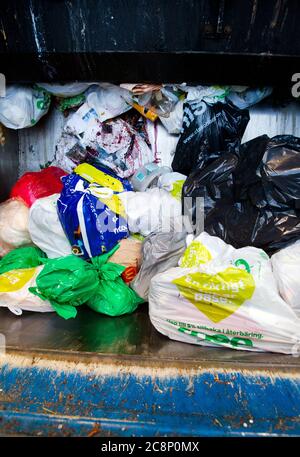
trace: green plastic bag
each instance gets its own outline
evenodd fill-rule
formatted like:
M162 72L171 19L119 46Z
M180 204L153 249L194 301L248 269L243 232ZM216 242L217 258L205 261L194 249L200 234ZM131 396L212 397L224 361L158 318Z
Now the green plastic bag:
M45 300L49 301L57 313L62 317L67 319L76 317L77 313L76 307L85 303L94 295L99 286L99 278L96 269L93 265L74 255L54 259L45 259L45 265L43 269L36 278L36 287L29 288L30 292Z
M133 290L122 280L121 275L125 268L126 267L113 263L105 263L112 254L118 249L119 245L118 245L108 253L91 259L99 274L99 284L93 296L87 301L87 305L92 309L97 312L112 316L119 316L124 314L131 313L136 309L139 304L144 302L144 300L138 296L134 290Z
M0 260L0 274L2 274L12 270L19 269L23 269L36 267L43 264L43 258L47 256L37 247L22 247L13 250L8 253Z

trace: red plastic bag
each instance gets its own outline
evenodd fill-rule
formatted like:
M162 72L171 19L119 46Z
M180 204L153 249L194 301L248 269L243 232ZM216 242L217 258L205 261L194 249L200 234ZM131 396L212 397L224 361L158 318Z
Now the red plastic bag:
M30 207L36 200L56 193L60 193L63 187L61 180L61 177L66 175L68 173L57 167L51 166L38 172L27 172L21 177L13 187L10 196L12 199L17 197L22 199L26 205Z

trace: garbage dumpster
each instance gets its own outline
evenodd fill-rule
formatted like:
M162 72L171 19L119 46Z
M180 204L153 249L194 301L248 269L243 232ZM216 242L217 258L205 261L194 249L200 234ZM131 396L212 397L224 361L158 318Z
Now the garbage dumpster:
M0 344L2 351L0 359L0 433L39 436L269 436L300 435L300 361L297 350L293 355L239 351L223 348L202 347L170 340L157 331L149 320L147 304L141 304L133 314L125 314L115 318L79 306L77 318L65 320L55 313L33 313L24 311L22 316L16 316L4 308L0 310ZM270 2L262 7L257 1L238 2L177 1L173 2L127 2L126 9L123 2L43 2L7 2L6 12L1 19L0 50L1 54L0 71L5 75L8 84L33 84L88 83L106 81L118 83L162 82L204 84L275 86L275 95L290 90L290 82L299 62L297 19L299 15L296 2ZM4 145L0 147L1 201L5 201L17 180L25 172L37 171L51 161L66 121L61 111L44 100L41 119L34 118L33 126L20 129L3 128ZM243 135L242 143L261 135L299 135L300 110L297 100L282 106L280 95L272 97L250 108L250 120ZM144 147L143 156L152 153L152 148ZM178 33L187 27L191 30L189 34Z

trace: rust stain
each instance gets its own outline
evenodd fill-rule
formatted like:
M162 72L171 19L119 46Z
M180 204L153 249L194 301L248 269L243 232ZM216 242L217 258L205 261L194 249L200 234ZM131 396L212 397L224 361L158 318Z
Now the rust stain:
M231 386L233 385L233 381L237 380L236 379L236 376L232 376L232 379L231 380L227 380L225 381L220 379L218 374L214 376L214 381L219 384L231 385Z
M92 437L99 434L100 432L101 434L101 426L100 424L96 422L94 425L93 429L89 432L87 436L90 437Z
M277 422L274 427L275 430L286 431L287 431L294 428L292 425L287 425L286 422L287 420L295 423L299 423L300 421L300 417L298 416L292 416L294 417L282 418L278 418Z

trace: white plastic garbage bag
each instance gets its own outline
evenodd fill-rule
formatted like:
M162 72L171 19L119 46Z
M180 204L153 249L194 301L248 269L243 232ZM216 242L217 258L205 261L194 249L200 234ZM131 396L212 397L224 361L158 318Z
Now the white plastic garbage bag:
M187 177L184 175L180 173L176 172L171 172L163 175L159 177L157 184L158 187L167 191L171 193L171 195L179 200L181 200L182 188L185 181Z
M12 312L17 315L21 315L23 310L27 311L44 312L53 312L54 310L48 300L43 300L30 292L28 288L36 286L36 278L44 266L38 266L40 267L13 270L0 275L0 307L7 307Z
M279 295L272 271L270 259L263 250L252 247L236 249L222 242L212 249L214 238L202 233L197 239L199 249L196 261L197 266L191 266L193 262L187 261L188 268L176 267L154 277L151 282L149 294L149 305L150 319L157 330L175 340L207 346L222 346L230 348L254 351L265 351L298 354L300 349L300 321L292 309Z
M71 246L64 232L58 217L57 208L57 201L60 195L58 194L54 194L50 196L36 200L30 209L29 220L29 230L32 241L43 251L44 251L49 258L54 258L63 257L72 254Z
M131 109L132 109L132 106L128 104L125 100L129 93L127 90L115 85L108 83L102 83L97 86L93 86L87 91L86 96L86 102L89 107L95 110L97 114L100 121L103 122L108 119L111 119L118 116Z
M15 129L20 129L33 126L38 122L40 118L48 112L50 104L50 95L41 89L18 85L12 85L7 88L5 97L0 97L0 122L8 128Z
M53 95L58 97L67 98L75 96L80 94L84 92L91 86L98 83L88 82L76 82L72 83L59 84L47 83L38 83L38 86L41 87L46 90Z
M281 296L293 309L300 319L300 240L274 254L271 259L274 274L279 290Z
M153 188L143 192L126 192L119 194L119 198L122 200L125 210L128 225L130 233L138 233L146 236L152 233L161 231L165 232L174 231L182 232L183 228L183 219L181 213L181 202L176 199L163 189Z
M28 230L29 216L29 209L23 202L17 199L9 199L0 205L0 258L13 249L23 246L33 244Z

